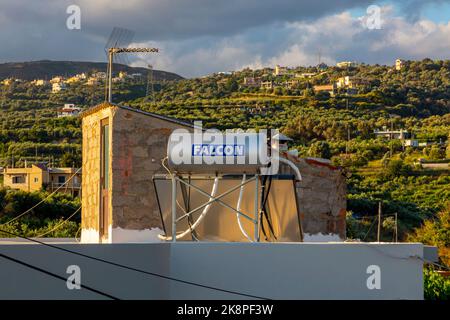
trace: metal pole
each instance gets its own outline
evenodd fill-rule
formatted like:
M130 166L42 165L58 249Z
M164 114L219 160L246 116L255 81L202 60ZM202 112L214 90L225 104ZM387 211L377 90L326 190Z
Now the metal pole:
M259 175L257 174L255 174L255 204L254 202L255 209L255 219L254 232L255 232L254 236L255 242L259 242L260 238L259 240L259 188L258 184L259 180Z
M113 50L110 49L109 54L109 59L108 78L107 77L108 84L108 102L111 103L112 103L112 72L113 54Z
M377 238L377 242L380 242L381 230L381 201L379 202L378 215L378 223Z
M398 222L397 211L395 214L395 241L397 244L398 240Z
M176 214L177 206L176 208L177 188L177 184L175 176L172 176L172 241L175 242L176 242L176 222L177 224L176 218Z

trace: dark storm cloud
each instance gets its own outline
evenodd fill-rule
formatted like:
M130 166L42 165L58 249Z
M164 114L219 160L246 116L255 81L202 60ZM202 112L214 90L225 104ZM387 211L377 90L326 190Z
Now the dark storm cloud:
M354 60L370 62L386 62L397 56L407 53L412 57L431 56L447 48L441 46L449 31L450 26L414 25L424 2L417 0L392 0L386 4L396 6L398 16L405 18L380 31L367 31L349 14L342 16L343 12L359 8L358 12L364 12L368 5L378 3L373 0L197 0L0 0L0 62L47 59L56 60L78 60L105 61L104 47L112 28L116 26L135 30L135 40L141 45L157 46L162 49L159 55L141 60L143 66L150 62L157 67L180 73L185 76L191 76L249 66L272 65L276 63L295 64L317 63L317 52L321 51L323 57L332 63L336 60ZM81 8L81 30L66 29L67 7L74 4ZM408 38L406 30L415 30L415 37ZM421 46L429 32L432 36L425 46ZM433 0L426 3L444 3L444 0Z
M341 11L357 6L366 6L372 2L368 0L343 0L339 1L321 0L308 1L300 0L230 0L223 1L213 0L177 0L155 1L131 1L127 2L131 7L117 4L105 5L111 1L84 1L80 2L86 18L86 23L92 24L96 29L107 31L112 22L126 26L144 33L146 37L156 40L162 40L194 37L207 35L212 36L221 36L234 34L250 28L277 22L284 22L304 20L313 20L324 15Z
M129 0L125 1L87 0L0 0L0 7L0 40L2 44L0 51L0 61L40 59L103 59L103 47L109 34L114 26L124 27L136 31L136 40L180 40L206 36L218 38L244 32L249 29L280 22L310 20L359 5L367 5L371 1L361 0L328 1L322 0L309 1L289 0L229 0L225 1L203 0L169 0L161 1ZM67 30L66 25L66 7L72 3L81 7L81 30Z

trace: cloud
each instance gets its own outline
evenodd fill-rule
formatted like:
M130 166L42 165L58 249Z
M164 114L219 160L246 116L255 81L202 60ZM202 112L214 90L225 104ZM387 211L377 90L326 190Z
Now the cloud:
M155 67L176 71L186 76L199 76L213 72L240 69L247 66L252 67L273 66L277 64L289 66L308 65L317 65L320 53L321 61L330 64L345 60L369 63L392 64L396 58L421 59L427 57L439 59L448 59L450 50L450 21L446 24L440 24L427 20L411 21L404 17L394 16L392 8L386 6L382 11L383 23L380 30L367 28L363 19L353 17L347 12L331 15L312 22L296 22L274 25L264 28L265 37L260 37L261 30L251 30L236 36L227 37L215 42L207 39L192 41L155 43L163 48L161 55L150 58ZM142 65L145 57L136 63ZM147 42L139 45L148 45Z
M46 0L0 0L0 26L4 31L0 33L0 61L15 61L37 59L72 59L76 57L80 59L104 59L103 48L111 31L114 26L122 27L136 31L136 41L182 41L195 38L214 37L218 42L222 38L240 34L249 30L287 21L311 20L349 8L367 5L371 0L344 0L340 1L318 0L313 1L301 0L228 0L224 1L202 0ZM81 30L67 30L66 25L67 14L65 8L74 4L81 8Z
M449 46L449 24L438 23L421 18L409 19L416 0L393 0L382 11L382 30L370 30L364 27L364 19L359 19L350 13L355 8L365 9L373 0L314 1L298 0L228 0L224 1L198 0L45 0L38 1L26 0L0 1L0 27L7 32L0 32L0 61L18 61L44 59L105 61L104 46L113 27L118 26L136 31L136 45L156 46L162 49L158 55L130 57L134 65L153 64L155 68L176 72L186 76L198 76L214 72L239 69L243 67L273 66L277 64L290 65L317 65L320 52L321 61L331 64L341 60L353 60L371 63L391 63L397 57L412 58L448 58ZM82 17L81 30L67 30L66 25L66 7L72 4L80 5ZM434 4L443 0L433 0Z
M120 0L77 0L83 11L87 23L94 26L100 30L109 31L112 21L139 32L141 37L158 41L207 36L227 36L239 33L250 28L258 27L278 22L285 22L303 20L311 20L357 6L367 6L371 0L343 0L339 1L319 0L312 1L300 0L230 0L222 1L200 0L130 0L126 1Z

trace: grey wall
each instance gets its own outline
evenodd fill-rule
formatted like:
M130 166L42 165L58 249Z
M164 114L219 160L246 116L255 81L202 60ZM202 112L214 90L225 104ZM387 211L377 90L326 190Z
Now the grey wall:
M167 243L133 244L57 244L61 247L95 257L185 280L233 291L274 299L423 299L422 260L423 244L305 243L197 243L179 242L175 244ZM122 299L239 299L244 297L166 280L124 269L37 244L0 244L1 253L66 277L67 265L78 265L81 269L81 283ZM100 295L84 290L68 290L65 282L9 261L0 257L0 299L103 299ZM381 271L381 289L368 290L366 283L369 276L366 272L368 265L378 265Z

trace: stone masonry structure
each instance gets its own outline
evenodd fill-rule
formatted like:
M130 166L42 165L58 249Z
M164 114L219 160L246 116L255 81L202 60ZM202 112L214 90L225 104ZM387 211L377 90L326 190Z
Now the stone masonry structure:
M152 177L157 173L165 173L160 160L165 157L168 138L173 130L179 128L191 128L190 124L153 114L129 108L103 103L89 110L82 114L83 144L83 179L83 188L86 192L82 199L82 242L116 242L143 241L152 233L152 229L160 227L161 223ZM101 211L100 179L101 161L100 131L102 119L108 119L109 123L110 144L109 149L110 166L107 168L110 178L108 194L108 210L106 219L109 223L106 237L100 233L100 222L99 215Z
M102 243L141 242L150 242L155 241L162 228L158 204L152 178L155 174L166 173L160 161L166 156L168 138L173 130L181 128L192 130L193 126L187 123L159 115L108 103L103 103L86 111L82 115L83 146L82 151L83 160L82 175L82 242ZM300 159L285 155L299 167L303 178L297 189L299 210L306 241L342 241L345 237L346 185L340 169L332 166L318 159ZM281 170L288 172L288 167Z
M341 169L330 164L325 159L305 158L298 158L290 155L286 155L287 158L296 164L302 175L302 180L297 186L298 203L304 236L304 241L342 241L346 236L346 187L345 178ZM284 171L289 169L284 167Z

